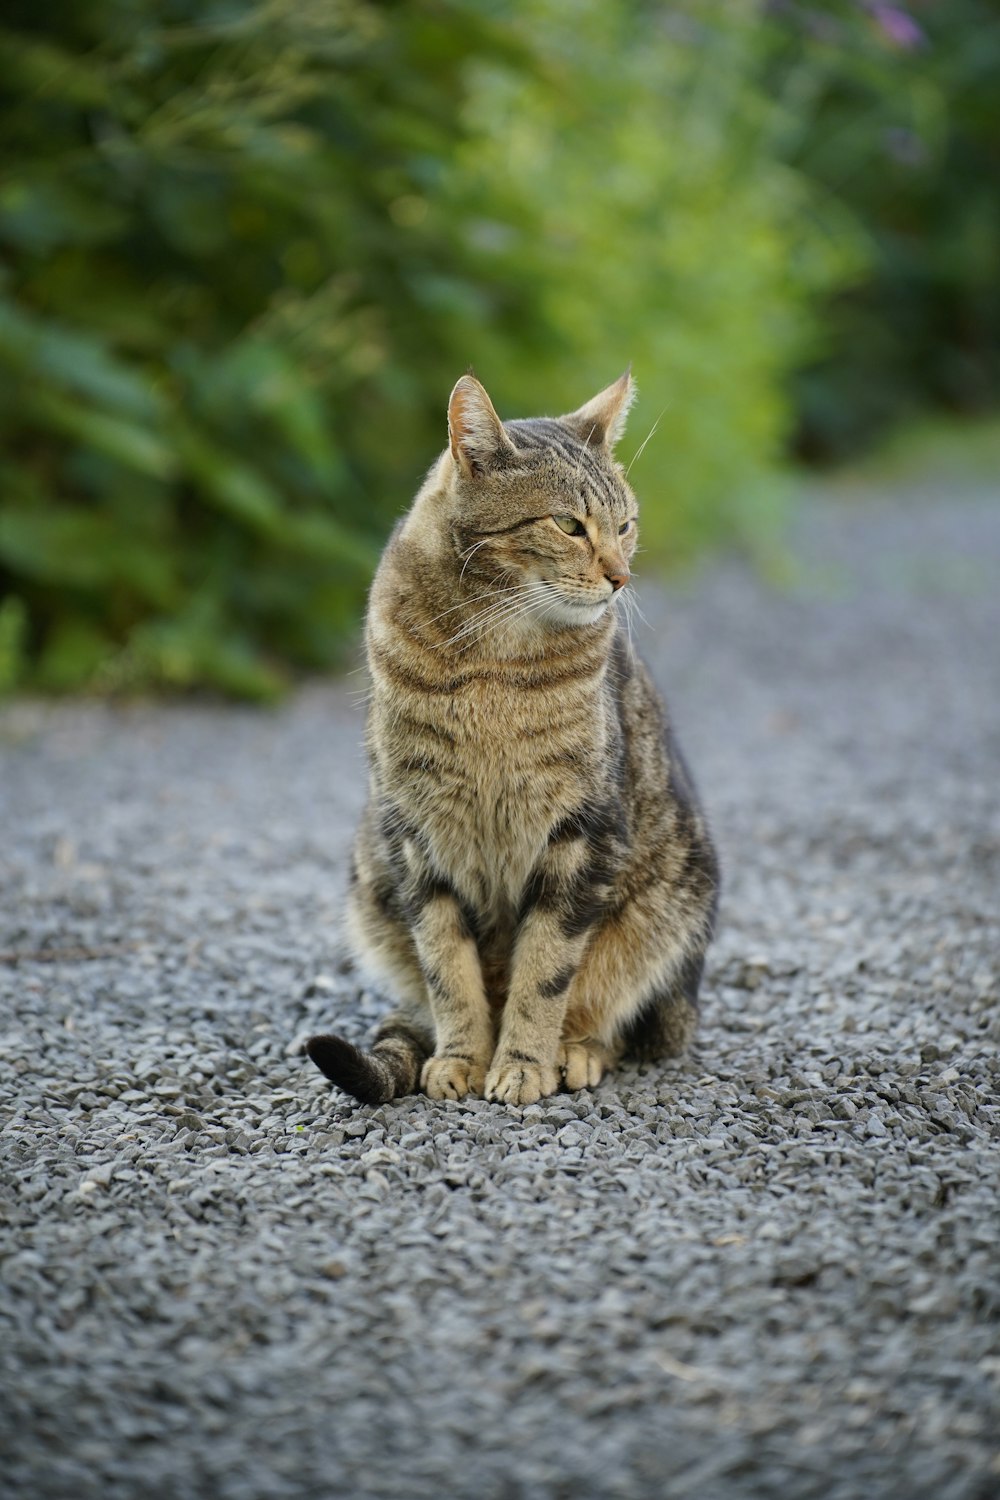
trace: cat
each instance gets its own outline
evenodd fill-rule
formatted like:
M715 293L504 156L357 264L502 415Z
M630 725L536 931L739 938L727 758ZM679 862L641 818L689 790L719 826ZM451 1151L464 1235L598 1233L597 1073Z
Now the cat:
M372 688L367 729L371 789L352 857L348 923L356 950L391 988L398 1003L366 1053L336 1035L315 1035L305 1049L324 1074L363 1103L378 1103L421 1088L433 1099L477 1097L525 1106L559 1089L591 1088L622 1055L648 1059L680 1053L694 1034L703 961L717 915L718 865L705 818L648 670L633 653L618 609L637 541L636 500L613 453L635 391L629 372L567 417L501 422L483 385L470 372L458 380L448 406L449 443L388 542L372 585L365 632Z

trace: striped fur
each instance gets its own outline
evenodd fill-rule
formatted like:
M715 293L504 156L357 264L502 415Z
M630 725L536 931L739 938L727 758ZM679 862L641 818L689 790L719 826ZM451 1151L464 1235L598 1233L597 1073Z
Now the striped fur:
M628 374L577 412L563 418L501 423L482 387L470 374L458 382L449 407L450 442L387 546L372 588L365 635L372 683L368 728L370 795L355 844L349 914L354 945L396 995L397 1005L366 1054L335 1037L314 1037L309 1053L328 1076L366 1103L422 1088L434 1099L472 1094L523 1105L557 1089L591 1086L623 1052L652 1057L679 1052L694 1034L701 969L715 920L718 874L714 851L691 781L650 677L627 643L618 609L636 539L636 502L612 451L633 392Z

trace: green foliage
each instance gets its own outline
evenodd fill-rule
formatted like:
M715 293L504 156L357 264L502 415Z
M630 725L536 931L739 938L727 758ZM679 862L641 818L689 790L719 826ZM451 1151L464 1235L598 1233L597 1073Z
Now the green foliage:
M0 696L12 689L22 676L24 665L24 644L27 622L27 614L23 601L16 596L10 595L0 605Z
M995 479L1000 470L1000 421L995 417L971 419L960 417L933 415L899 429L859 460L840 469L839 476L845 484L909 486L915 488L959 491L971 487L988 494L995 488Z
M269 698L293 669L330 666L354 626L380 542L444 439L444 402L457 375L473 362L505 416L574 407L633 361L644 397L626 456L645 504L646 538L661 555L684 555L711 536L759 523L769 507L768 469L790 421L782 383L810 346L812 301L857 265L857 240L784 164L774 141L776 106L763 81L766 32L755 9L697 0L669 7L528 0L514 8L451 0L412 6L356 0L54 0L43 9L12 0L0 26L3 168L0 178L0 599L0 687L22 681L53 689L205 686Z
M784 388L789 373L813 346L812 302L855 272L859 259L857 236L779 160L771 138L781 114L760 83L766 36L757 7L698 4L652 9L580 3L571 15L543 1L518 7L525 35L534 37L547 64L528 82L495 72L476 93L475 180L485 183L483 218L498 190L523 202L531 213L516 242L516 255L537 289L545 342L533 361L500 361L502 408L565 409L607 381L610 349L628 351L643 395L622 453L643 499L643 542L660 559L684 558L719 537L754 536L773 517L779 492L772 473L792 420Z
M1000 395L1000 115L996 83L1000 73L1000 14L993 0L948 0L948 4L866 5L857 0L780 6L781 25L772 26L772 77L798 101L783 148L787 160L818 189L835 196L866 241L863 272L819 310L824 336L819 356L797 375L791 392L798 411L797 450L810 459L848 458L881 433L936 407L967 414L995 409Z

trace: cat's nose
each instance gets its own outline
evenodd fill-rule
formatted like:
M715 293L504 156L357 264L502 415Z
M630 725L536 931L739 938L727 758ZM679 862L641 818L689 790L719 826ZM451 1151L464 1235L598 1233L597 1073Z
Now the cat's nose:
M620 590L629 580L630 574L627 568L623 565L615 571L605 570L605 576L612 585L614 591Z

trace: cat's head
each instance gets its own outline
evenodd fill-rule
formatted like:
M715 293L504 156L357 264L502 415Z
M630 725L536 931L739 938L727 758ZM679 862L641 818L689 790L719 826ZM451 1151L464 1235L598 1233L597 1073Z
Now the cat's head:
M534 623L561 627L592 624L603 616L614 594L628 582L630 561L636 545L636 501L613 454L635 393L629 370L574 413L559 417L501 422L484 387L471 373L460 378L451 395L448 411L450 450L443 463L445 518L462 584L518 590Z

